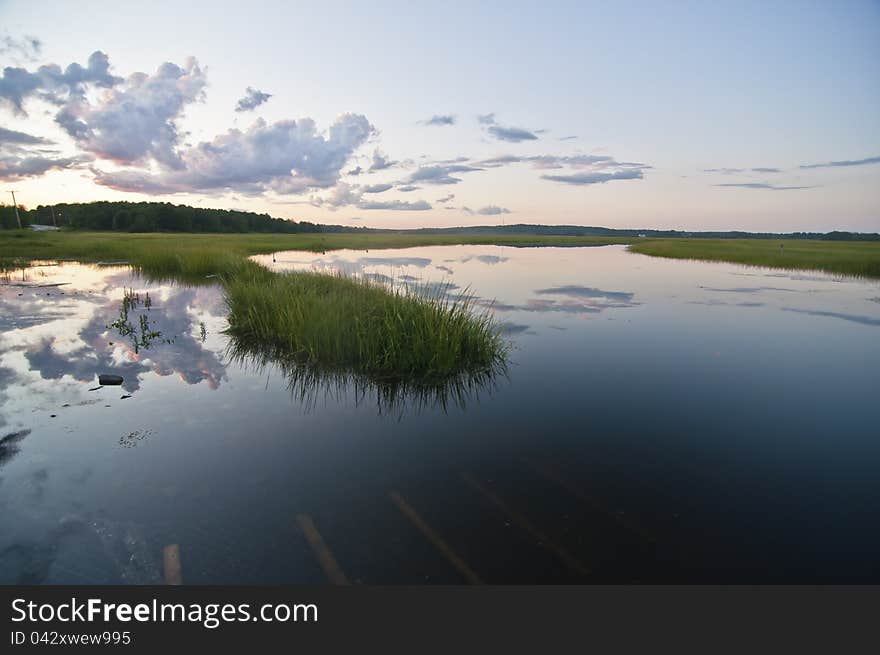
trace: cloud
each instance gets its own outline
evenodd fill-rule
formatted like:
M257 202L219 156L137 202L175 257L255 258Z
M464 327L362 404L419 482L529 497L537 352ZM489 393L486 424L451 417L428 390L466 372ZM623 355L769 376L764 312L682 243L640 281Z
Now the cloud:
M131 75L125 82L107 91L94 106L83 98L70 100L56 116L56 121L76 142L80 148L97 156L121 164L146 164L152 159L169 168L182 169L184 164L178 152L180 134L175 123L187 105L203 98L206 81L205 74L194 58L190 58L183 67L167 62L161 65L153 75L138 73Z
M0 153L0 180L5 181L19 180L44 174L49 171L71 168L83 165L89 160L84 157L55 157L36 154L26 154L20 155Z
M641 169L626 169L613 172L584 172L567 175L541 175L542 179L574 185L587 185L598 184L616 180L620 180L643 179L643 174Z
M741 168L729 168L725 167L723 168L713 168L703 169L703 172L712 173L718 173L726 175L746 173L746 172L767 173L781 173L782 169L771 167L754 167L749 169Z
M489 205L476 210L476 213L482 215L495 215L508 214L512 212L506 208L493 205Z
M394 200L392 201L362 201L357 204L358 208L364 210L382 210L405 211L420 211L429 210L432 208L430 204L423 200L413 202Z
M381 193L390 189L394 186L389 183L382 183L380 184L367 185L362 188L363 193L374 194Z
M327 206L332 209L344 206L355 204L360 200L363 192L360 187L350 185L344 182L339 182L333 189L327 197L323 198L313 197L309 203L316 207Z
M454 199L456 195L452 194L449 194L445 196L436 200L437 203L445 203L450 201Z
M399 162L393 161L377 149L373 152L371 164L369 168L369 172L373 172L387 169L392 167Z
M537 132L518 127L504 126L497 123L494 113L484 115L478 116L478 123L484 126L487 132L498 140L517 143L528 140L538 140Z
M880 318L869 316L857 315L828 311L799 309L788 307L782 307L783 311L793 312L815 316L836 318L865 325L876 326L880 326Z
M38 38L31 36L26 36L18 38L7 35L0 38L0 55L32 61L36 60L41 53L42 49L42 43Z
M430 118L419 122L420 124L427 126L443 126L454 125L456 121L456 117L453 115L434 115Z
M26 145L43 145L52 144L53 142L44 138L35 136L25 133L0 127L0 146L7 144Z
M19 67L5 67L0 82L0 99L10 105L15 113L25 115L24 104L26 99L37 97L58 106L63 106L70 102L82 99L85 94L84 87L89 83L101 88L110 88L122 82L122 78L111 75L109 71L109 59L102 51L95 51L90 55L86 68L75 62L62 71L61 67L55 64L40 66L34 73Z
M120 190L153 194L166 193L201 192L228 189L251 195L270 190L280 194L293 194L316 188L330 188L338 182L342 169L355 150L362 145L375 130L363 114L342 114L330 127L326 134L319 132L313 119L283 120L270 124L259 118L245 131L231 129L208 142L203 142L180 153L180 167L155 174L138 171L105 172L95 171L97 183Z
M355 168L351 169L346 172L346 175L353 176L358 176L362 174L364 169L360 166L356 166Z
M563 141L574 140L580 138L576 135L567 135L569 136L559 137L558 141Z
M845 167L867 165L880 163L880 156L876 156L858 160L848 160L832 161L821 163L816 163L800 165L801 169L827 168L830 167Z
M179 65L165 62L153 74L135 73L124 79L111 73L109 57L98 50L89 57L86 67L74 62L63 69L54 63L31 70L7 66L0 77L0 101L24 116L32 100L56 106L55 122L71 137L80 151L77 157L60 157L50 151L28 151L24 147L50 143L44 139L8 129L0 130L0 174L5 179L17 179L101 159L124 168L108 171L96 163L91 167L95 183L119 190L151 194L202 193L231 190L248 196L271 191L281 194L295 194L314 189L334 187L352 156L376 130L365 117L358 114L343 114L327 129L320 132L312 118L282 120L269 124L259 119L246 129L231 129L197 145L186 144L178 123L188 106L203 99L208 79L194 57ZM270 96L248 86L248 94L239 104L240 109L254 108ZM395 164L377 150L370 170L380 170ZM360 167L349 173L361 173Z
M259 106L267 102L272 96L272 94L266 93L248 86L246 89L245 96L238 100L235 109L236 112L240 112L251 111L255 109Z
M581 169L585 168L598 169L638 169L643 170L652 168L644 163L636 162L619 162L609 155L576 155L568 156L548 155L522 156L507 154L498 156L477 162L476 165L491 168L495 168L510 164L521 163L531 163L533 168L541 170L556 169L567 167Z
M430 165L421 167L411 174L408 180L411 184L418 182L428 184L441 185L456 184L461 181L461 178L453 176L455 174L480 171L484 169L462 164L451 164L447 165Z
M576 285L567 285L535 290L535 293L541 295L560 295L575 298L582 298L593 299L600 298L627 303L632 302L634 294L630 292L625 292L607 291L595 288Z
M716 184L715 187L733 187L755 189L759 189L779 191L794 190L817 188L813 186L779 186L766 183L725 183L723 184Z
M520 163L526 159L522 157L513 155L502 155L481 161L479 165L492 168L514 163Z
M408 185L397 186L397 190L401 192L411 192L422 189L420 186L412 185L406 184Z

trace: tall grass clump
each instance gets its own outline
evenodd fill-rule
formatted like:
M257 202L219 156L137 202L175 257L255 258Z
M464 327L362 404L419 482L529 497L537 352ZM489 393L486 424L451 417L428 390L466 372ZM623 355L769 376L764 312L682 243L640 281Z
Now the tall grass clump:
M506 357L507 346L488 311L475 311L471 298L466 295L453 299L440 292L430 295L411 294L402 289L389 289L365 279L306 272L273 274L260 267L243 270L225 283L226 301L230 310L228 332L242 349L262 352L273 359L309 367L319 367L325 372L346 371L368 376L374 381L419 380L425 383L440 382L464 373L476 373L497 367Z

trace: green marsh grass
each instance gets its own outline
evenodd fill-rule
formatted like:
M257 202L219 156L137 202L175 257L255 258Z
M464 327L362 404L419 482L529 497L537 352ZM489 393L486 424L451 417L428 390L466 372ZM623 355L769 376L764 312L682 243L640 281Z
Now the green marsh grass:
M442 385L456 377L478 375L502 365L508 347L489 311L476 308L467 293L452 298L446 294L425 295L407 292L404 288L388 288L368 280L307 272L276 273L247 259L246 255L296 247L318 250L328 249L331 242L337 247L352 247L363 240L346 238L359 235L109 235L105 233L61 232L44 239L45 233L25 234L21 240L0 232L1 252L21 258L58 259L69 258L86 261L125 261L150 280L181 280L191 284L221 283L229 309L228 332L243 352L259 353L292 366L303 366L329 374L363 376L374 383L393 384ZM382 240L381 245L400 245L409 239ZM372 248L381 240L369 239ZM7 251L9 244L19 246Z
M497 367L506 356L507 346L489 311L476 309L467 293L451 298L441 290L429 295L411 293L402 288L388 288L366 279L307 272L275 274L255 265L243 270L224 283L226 301L230 311L228 332L244 350L263 352L274 359L308 367L320 367L326 371L353 371L377 381L418 380L427 385L447 380L461 374L475 374Z
M792 270L816 270L849 276L880 278L880 242L827 241L752 239L645 239L630 246L631 251L647 255L670 258L728 262Z

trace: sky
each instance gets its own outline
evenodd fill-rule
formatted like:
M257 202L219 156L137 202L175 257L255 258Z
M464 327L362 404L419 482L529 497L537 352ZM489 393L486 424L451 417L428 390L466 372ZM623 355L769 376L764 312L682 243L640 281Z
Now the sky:
M269 213L279 217L345 225L395 228L524 223L695 230L807 231L880 231L880 2L518 2L152 2L148 3L0 1L0 189L27 205L99 200L150 200Z

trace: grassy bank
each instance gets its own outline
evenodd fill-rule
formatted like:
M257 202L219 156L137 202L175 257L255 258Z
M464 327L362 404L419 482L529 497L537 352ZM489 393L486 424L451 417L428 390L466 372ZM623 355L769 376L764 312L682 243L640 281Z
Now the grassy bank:
M648 255L670 258L739 263L748 265L799 270L816 270L847 275L880 278L880 242L822 241L792 240L726 239L650 239L638 241L629 247L631 251Z
M632 243L633 238L513 236L473 235L469 236L397 234L193 234L164 233L132 234L108 232L73 231L43 232L0 230L0 259L73 259L81 261L128 261L134 264L164 256L179 256L189 261L202 257L213 257L212 253L241 257L249 255L285 250L323 251L337 249L401 248L419 246L468 244L539 245L596 245Z
M0 254L19 264L24 259L74 259L84 261L126 261L151 279L178 279L197 283L218 282L223 286L229 311L229 331L239 352L330 375L354 374L375 383L405 382L431 386L484 374L502 365L508 347L487 310L473 308L466 295L453 302L444 295L423 296L386 288L366 280L305 272L275 273L247 259L245 255L287 248L322 250L332 247L355 247L361 239L345 239L343 235L330 235L323 241L297 235L122 235L80 232L54 233L0 233ZM384 239L382 246L408 244L408 239ZM426 237L430 242L449 242L448 237ZM375 248L378 240L370 238L368 245Z

